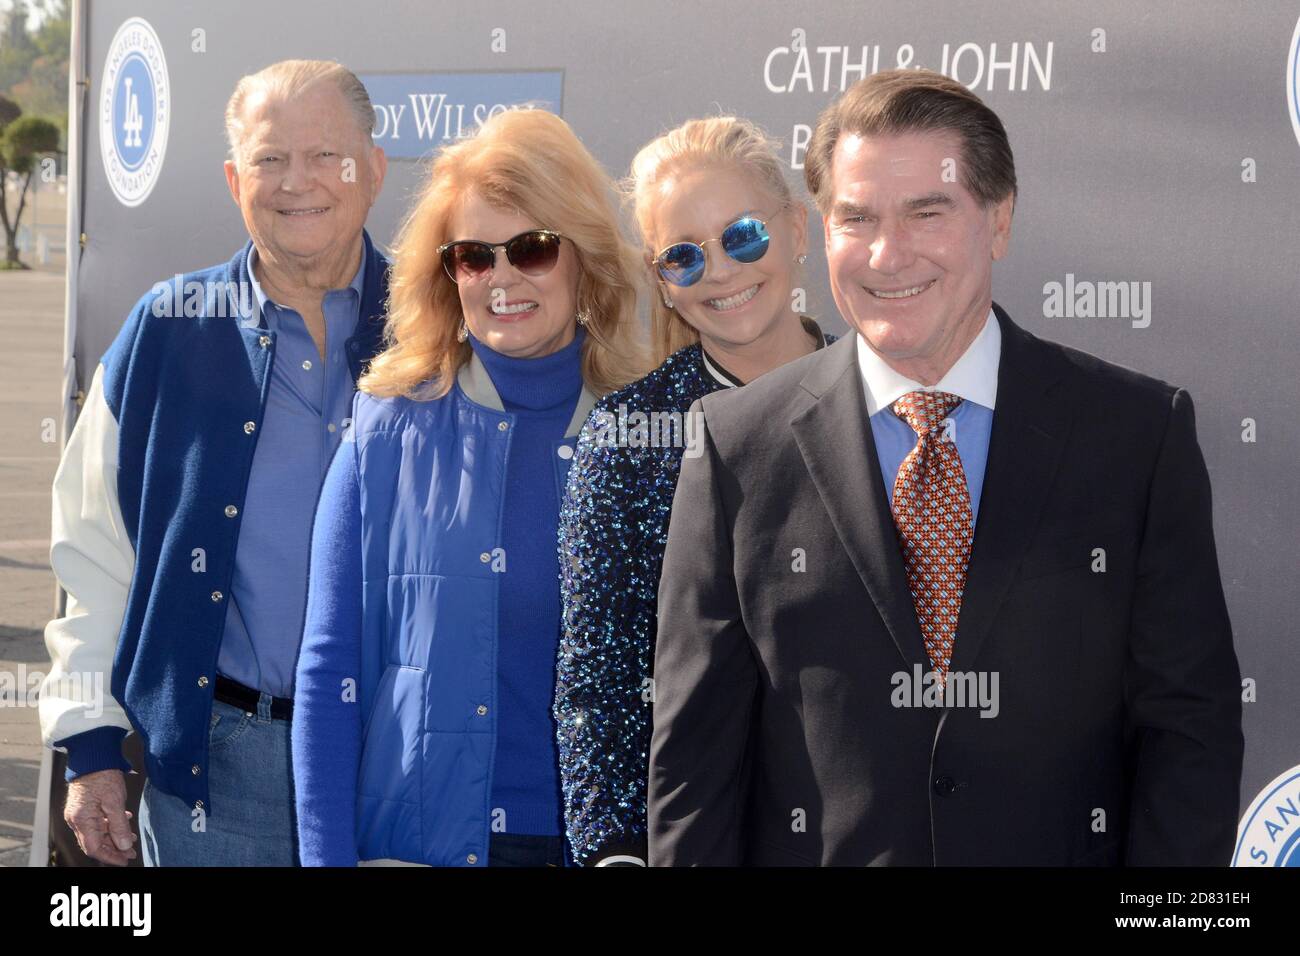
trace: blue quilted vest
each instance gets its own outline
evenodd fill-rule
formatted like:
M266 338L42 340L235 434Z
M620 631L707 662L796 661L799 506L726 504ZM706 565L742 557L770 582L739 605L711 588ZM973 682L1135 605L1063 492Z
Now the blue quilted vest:
M487 865L496 723L497 625L503 490L516 416L507 413L483 365L475 356L461 369L453 389L436 400L378 399L361 392L354 398L352 437L358 457L363 554L362 665L357 697L362 708L363 740L358 782L357 837L360 860L393 859L439 866L483 866ZM554 444L553 471L536 479L553 481L557 513L578 433L596 399L585 387L564 438Z

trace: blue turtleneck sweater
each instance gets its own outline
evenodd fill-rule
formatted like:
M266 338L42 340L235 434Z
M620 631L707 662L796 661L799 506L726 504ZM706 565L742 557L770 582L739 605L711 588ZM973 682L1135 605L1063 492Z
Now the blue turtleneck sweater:
M505 410L516 417L507 463L500 546L505 552L505 568L499 585L497 671L497 727L492 790L492 813L504 812L504 832L553 836L563 833L556 735L552 713L560 624L559 572L556 546L558 521L555 505L553 443L564 437L582 388L580 357L585 331L579 327L572 343L542 358L515 358L498 353L472 336L469 341L499 393Z

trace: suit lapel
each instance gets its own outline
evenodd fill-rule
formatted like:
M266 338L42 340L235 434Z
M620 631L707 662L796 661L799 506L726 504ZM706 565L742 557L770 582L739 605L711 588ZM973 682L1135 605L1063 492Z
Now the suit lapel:
M969 670L974 663L1042 515L1070 425L1072 405L1051 391L1062 375L1055 354L1022 329L995 302L993 306L1002 334L997 396L980 507L958 625L951 670ZM800 384L817 401L791 422L795 440L836 532L905 662L928 665L869 422L856 357L856 336L850 333L829 348Z
M896 530L883 483L878 456L866 412L863 384L856 359L856 335L849 333L828 348L800 385L816 399L815 404L791 421L794 437L836 532L904 661L909 664L925 662L924 647L903 565Z
M1072 406L1052 391L1062 372L1054 352L1014 324L998 304L993 305L1002 333L997 395L981 499L950 669L970 671L1038 525L1057 470L1071 418Z

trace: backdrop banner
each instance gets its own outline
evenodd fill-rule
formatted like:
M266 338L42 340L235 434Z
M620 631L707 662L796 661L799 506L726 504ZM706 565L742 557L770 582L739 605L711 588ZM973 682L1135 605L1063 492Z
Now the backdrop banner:
M1020 188L1009 255L994 267L994 297L1030 331L1188 388L1196 403L1199 437L1213 482L1216 542L1242 670L1246 749L1238 865L1286 863L1274 852L1261 861L1251 848L1287 845L1284 830L1300 828L1278 805L1300 805L1300 590L1294 581L1300 564L1300 420L1294 367L1300 352L1300 202L1300 5L1291 1L1224 5L1223 0L1096 0L1088 4L827 1L801 4L741 0L471 4L406 0L353 3L290 0L181 4L166 0L88 0L85 37L88 77L80 142L84 249L70 257L76 281L73 351L81 389L134 303L157 283L228 259L247 237L224 178L224 108L238 78L283 58L337 59L364 79L374 103L376 141L390 156L388 179L368 223L377 243L390 243L431 155L496 112L527 105L560 113L612 175L622 177L642 143L689 118L720 113L746 115L774 134L800 196L804 155L819 111L858 79L896 66L936 68L977 92L1004 119L1015 154ZM829 332L845 330L829 293L819 219L808 203L812 239L805 275L806 308Z

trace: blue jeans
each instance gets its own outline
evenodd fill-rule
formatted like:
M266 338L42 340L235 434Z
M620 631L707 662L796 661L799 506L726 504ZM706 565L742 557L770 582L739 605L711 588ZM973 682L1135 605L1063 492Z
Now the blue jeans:
M270 717L271 696L263 693L255 714L218 700L214 702L209 734L209 790L214 809L209 813L198 811L182 799L161 791L147 780L141 801L139 824L145 866L298 866L290 749L290 722Z

